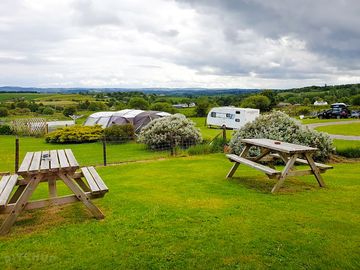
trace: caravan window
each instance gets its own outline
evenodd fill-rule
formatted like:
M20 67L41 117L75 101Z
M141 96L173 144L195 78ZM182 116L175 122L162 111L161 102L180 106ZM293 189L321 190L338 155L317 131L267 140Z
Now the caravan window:
M216 112L211 112L211 117L216 117Z
M240 122L240 119L235 119L235 122Z
M240 111L236 111L236 114L240 114Z
M235 115L233 114L227 113L226 116L226 118L233 119L234 119Z

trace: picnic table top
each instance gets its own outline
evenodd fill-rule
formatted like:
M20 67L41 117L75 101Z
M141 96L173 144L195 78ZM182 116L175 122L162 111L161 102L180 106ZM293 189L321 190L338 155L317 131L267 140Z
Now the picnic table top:
M33 152L27 152L19 168L17 173L21 175L41 173L44 173L52 171L57 171L64 170L68 171L70 170L74 171L80 167L74 156L71 149L64 149L66 150L60 149L62 150L52 150Z
M281 152L286 153L292 154L297 153L314 152L318 150L317 148L310 147L301 145L284 142L275 140L267 139L241 139L241 143L242 142L246 144L249 144L262 147Z

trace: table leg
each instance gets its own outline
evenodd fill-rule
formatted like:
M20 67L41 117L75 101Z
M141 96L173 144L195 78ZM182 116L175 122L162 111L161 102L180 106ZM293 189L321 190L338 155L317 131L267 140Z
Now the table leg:
M240 164L240 163L235 162L234 164L227 175L226 178L231 178L233 176ZM245 157L248 153L251 147L251 145L246 145L245 147L239 156L241 157Z
M317 166L316 166L311 154L309 153L305 153L305 157L308 162L309 166L310 166L312 171L315 176L320 187L325 187L325 184L322 178L319 170Z
M294 166L295 162L299 155L295 154L294 155L290 157L290 158L287 162L282 172L278 181L273 188L271 192L274 193L275 193L279 190L283 183L289 172L292 168Z
M50 198L54 198L57 197L57 192L56 179L53 177L52 177L48 179L49 195Z
M3 235L9 232L11 227L15 222L17 218L22 211L25 207L32 194L43 177L39 176L35 176L33 177L32 177L19 197L12 210L6 218L2 225L0 229L0 235Z
M65 174L59 174L60 179L62 179L66 185L70 188L80 201L82 201L84 204L97 219L103 219L104 217L103 213L100 210L100 209L93 204L88 196L82 191L80 187L75 184L74 180L67 175Z

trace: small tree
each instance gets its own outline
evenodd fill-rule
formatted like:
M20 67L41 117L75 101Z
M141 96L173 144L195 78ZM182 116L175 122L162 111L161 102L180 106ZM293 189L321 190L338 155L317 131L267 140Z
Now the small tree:
M72 106L68 107L66 107L63 111L63 115L67 116L68 117L69 115L73 115L77 112L76 107Z
M176 112L175 111L175 109L171 106L172 105L166 102L157 102L153 104L152 104L150 108L152 109L150 110L158 111L162 111L172 113Z
M353 96L352 101L352 105L360 106L360 94Z
M140 97L134 97L129 100L129 104L130 108L134 109L147 110L149 108L149 104L144 98Z
M178 146L183 147L188 147L196 144L201 142L202 140L201 134L198 128L195 127L195 123L188 119L182 114L176 114L170 116L153 120L149 124L142 128L138 138L139 142L147 144L151 149L158 149L173 148Z
M245 107L250 108L260 109L260 111L268 111L270 108L271 103L270 99L266 96L262 95L254 95L246 98L241 102L241 107Z
M8 114L8 109L4 107L0 107L0 117L4 117L8 116L9 112Z
M197 101L197 104L195 108L196 116L202 117L207 115L210 105L208 99L201 99Z

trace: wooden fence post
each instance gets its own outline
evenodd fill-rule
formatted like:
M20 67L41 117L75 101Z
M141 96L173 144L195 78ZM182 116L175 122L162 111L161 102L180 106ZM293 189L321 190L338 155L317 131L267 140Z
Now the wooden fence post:
M17 172L19 167L19 140L18 136L16 136L15 143L15 172Z
M102 141L103 145L103 162L104 166L107 166L107 159L106 144L106 140L104 137Z
M226 128L227 127L223 126L223 139L225 142L227 138L226 137Z

